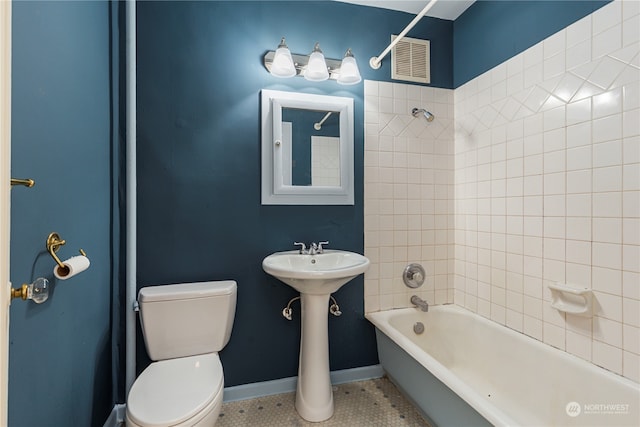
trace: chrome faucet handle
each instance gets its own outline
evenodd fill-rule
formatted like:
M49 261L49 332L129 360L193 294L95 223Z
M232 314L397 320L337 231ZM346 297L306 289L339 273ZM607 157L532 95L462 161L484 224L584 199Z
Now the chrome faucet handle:
M330 243L327 241L321 241L323 242L319 242L317 246L317 252L319 253L323 253L323 245L327 245Z
M305 243L294 242L294 246L300 246L299 253L302 254L306 254L307 252Z

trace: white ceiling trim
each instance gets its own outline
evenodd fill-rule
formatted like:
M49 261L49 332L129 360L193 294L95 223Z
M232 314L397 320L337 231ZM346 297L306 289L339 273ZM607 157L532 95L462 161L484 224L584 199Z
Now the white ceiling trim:
M366 6L382 8L406 12L416 15L427 5L428 0L336 0L338 1ZM429 11L426 15L427 16L449 20L454 20L464 12L476 0L439 0Z

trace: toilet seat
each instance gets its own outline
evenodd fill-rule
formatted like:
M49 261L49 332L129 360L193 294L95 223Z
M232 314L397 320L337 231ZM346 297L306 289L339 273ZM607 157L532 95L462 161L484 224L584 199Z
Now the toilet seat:
M224 383L222 366L217 353L200 355L166 360L155 362L148 366L135 381L130 391L127 401L127 419L136 425L148 427L171 427L181 425L194 425L214 408L221 403Z

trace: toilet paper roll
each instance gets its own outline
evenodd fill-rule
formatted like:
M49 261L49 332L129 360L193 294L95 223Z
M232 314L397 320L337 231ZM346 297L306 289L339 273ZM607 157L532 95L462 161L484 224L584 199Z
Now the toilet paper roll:
M78 256L74 256L63 262L64 268L57 265L54 268L54 273L55 277L61 280L66 280L86 270L90 266L90 262L87 256L80 255Z

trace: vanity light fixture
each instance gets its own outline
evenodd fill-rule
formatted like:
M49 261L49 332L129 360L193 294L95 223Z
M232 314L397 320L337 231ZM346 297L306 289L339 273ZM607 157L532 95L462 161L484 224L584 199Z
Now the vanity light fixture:
M350 48L346 52L344 58L341 60L325 58L317 42L311 54L307 55L292 54L289 50L285 42L285 38L283 36L277 50L267 52L263 58L263 62L265 67L273 76L287 78L289 77L300 76L310 81L323 81L329 79L336 80L339 84L346 85L353 85L362 81L358 67L354 56Z

